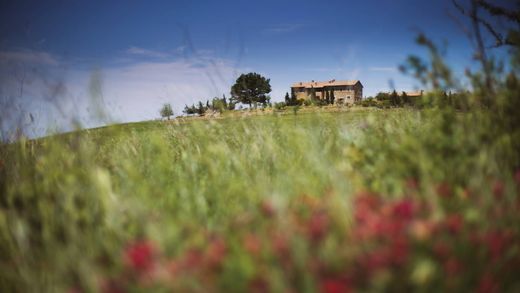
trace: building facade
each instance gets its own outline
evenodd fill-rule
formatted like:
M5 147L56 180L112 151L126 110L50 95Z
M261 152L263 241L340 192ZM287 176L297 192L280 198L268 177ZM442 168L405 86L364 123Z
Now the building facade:
M363 95L363 86L359 80L341 81L332 80L323 82L313 81L309 82L297 82L291 86L291 93L299 100L316 99L334 101L335 104L352 104L362 99Z

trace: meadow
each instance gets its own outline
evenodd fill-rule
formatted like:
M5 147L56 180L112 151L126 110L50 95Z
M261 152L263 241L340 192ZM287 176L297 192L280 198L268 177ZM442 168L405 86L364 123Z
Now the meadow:
M353 109L341 112L273 113L256 116L200 120L184 119L117 125L59 135L36 140L24 140L1 147L0 285L5 291L130 292L152 291L199 292L298 292L401 291L520 290L520 284L514 273L520 269L520 199L520 173L516 168L519 157L516 146L518 132L507 128L511 121L487 111L460 112L448 107L435 107L424 109Z

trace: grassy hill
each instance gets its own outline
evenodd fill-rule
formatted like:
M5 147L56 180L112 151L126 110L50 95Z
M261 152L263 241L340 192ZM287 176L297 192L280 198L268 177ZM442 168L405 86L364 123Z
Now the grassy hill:
M177 119L173 121L133 123L76 132L34 141L23 141L1 148L0 250L2 254L0 284L9 291L46 291L87 290L115 292L119 290L212 291L313 291L342 292L350 288L365 290L428 288L442 290L479 287L489 277L491 282L509 282L510 286L519 286L510 268L518 268L519 231L513 223L518 223L518 174L505 165L516 156L506 136L492 144L482 145L482 133L488 133L485 114L474 112L461 114L451 110L425 110L396 109L309 113L278 115L274 113L244 117L222 117L218 119Z

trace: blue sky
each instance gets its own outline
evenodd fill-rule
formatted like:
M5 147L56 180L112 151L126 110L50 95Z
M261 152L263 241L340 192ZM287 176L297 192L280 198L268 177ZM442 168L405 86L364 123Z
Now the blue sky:
M465 68L472 65L471 56L472 46L450 15L458 15L449 0L427 0L277 1L103 1L55 0L41 1L11 0L0 3L0 82L3 96L15 97L33 116L33 124L59 127L74 114L77 121L87 126L94 125L92 82L93 78L98 81L104 106L114 121L137 121L157 118L159 107L166 102L171 102L178 115L185 104L229 93L229 88L240 73L256 71L271 79L273 101L281 101L293 82L309 80L360 79L365 87L364 96L393 89L412 90L419 86L414 80L401 74L396 68L411 54L424 55L424 51L413 42L418 32L423 32L438 43L447 42L448 48L447 61L460 77ZM19 93L20 83L25 75L23 98Z

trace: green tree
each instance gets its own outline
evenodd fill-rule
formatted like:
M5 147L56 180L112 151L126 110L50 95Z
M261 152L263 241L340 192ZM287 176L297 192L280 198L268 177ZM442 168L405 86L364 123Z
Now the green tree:
M396 91L395 89L389 96L391 105L395 107L399 106L401 103L399 95Z
M391 100L390 99L390 95L388 93L380 92L375 96L376 100L381 101Z
M284 99L285 100L285 104L288 105L291 103L291 97L290 97L288 92L286 92Z
M172 116L174 114L171 106L169 103L165 103L160 110L160 115L163 117L167 117L168 120L170 120L170 116Z
M403 91L401 97L402 103L406 105L407 105L411 104L411 100L410 97L408 97L407 93Z
M231 89L231 93L233 100L237 101L243 104L248 104L250 109L253 104L256 106L257 103L267 104L269 100L267 94L271 92L270 80L264 77L257 73L251 72L253 73L244 74L240 75Z
M201 115L200 116L204 115L207 110L207 109L201 101L199 101L197 109L197 114Z

